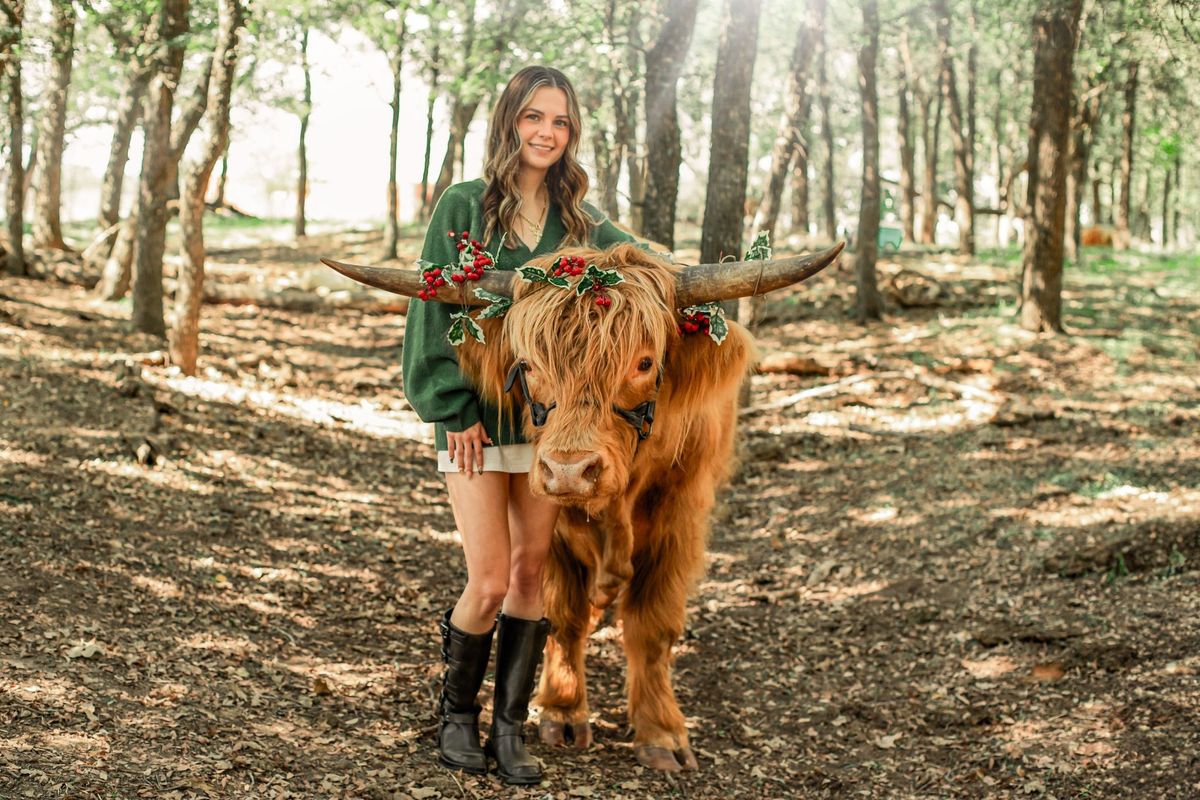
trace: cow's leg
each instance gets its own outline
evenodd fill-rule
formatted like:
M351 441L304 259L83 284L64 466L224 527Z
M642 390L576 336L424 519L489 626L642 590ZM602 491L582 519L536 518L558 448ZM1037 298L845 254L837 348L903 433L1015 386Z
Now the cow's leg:
M603 529L603 541L600 565L594 576L589 600L596 608L605 609L613 602L632 577L633 570L631 562L634 536L629 507L619 507L610 512Z
M695 554L684 552L690 548L678 540L666 540L639 553L633 578L620 606L627 663L627 685L629 717L635 732L635 752L639 763L658 770L671 771L697 768L697 761L690 748L683 715L676 700L671 682L672 647L684 630L686 597L692 580Z
M581 750L589 746L591 741L584 661L587 635L590 627L590 609L587 597L588 570L575 556L561 537L555 536L545 570L545 613L554 626L553 635L548 639L536 703L542 708L539 732L542 741L550 745L571 747Z

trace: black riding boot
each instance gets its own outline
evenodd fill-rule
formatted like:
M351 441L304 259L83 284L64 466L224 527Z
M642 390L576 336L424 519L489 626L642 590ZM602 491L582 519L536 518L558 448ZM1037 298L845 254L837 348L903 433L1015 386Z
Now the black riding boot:
M475 774L487 774L487 757L480 744L477 723L481 708L476 699L488 665L494 629L482 634L469 634L455 627L450 621L451 611L447 611L440 622L443 661L446 665L439 705L439 730L438 734L439 760L443 765Z
M487 745L487 753L497 761L497 773L506 784L539 784L543 776L539 763L527 752L524 741L524 728L536 673L550 628L550 622L545 618L535 621L516 618L500 613L498 627L493 720Z

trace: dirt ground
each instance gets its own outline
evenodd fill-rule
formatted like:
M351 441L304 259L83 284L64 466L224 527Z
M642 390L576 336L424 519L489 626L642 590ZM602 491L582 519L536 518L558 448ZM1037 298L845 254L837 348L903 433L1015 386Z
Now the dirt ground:
M0 798L1060 798L1200 798L1200 272L1197 263L1094 254L1090 268L1067 275L1067 337L1032 337L1013 324L1018 268L1010 254L973 260L918 255L882 265L882 277L934 278L920 308L890 306L886 321L863 328L846 321L853 286L849 260L802 291L775 296L763 307L762 350L797 373L757 374L743 429L743 467L714 520L708 574L697 587L675 667L676 688L701 762L700 772L668 777L637 767L625 718L620 632L603 619L588 648L596 746L580 758L532 744L547 768L544 785L523 790L445 771L434 763L434 707L439 671L435 621L465 580L452 520L431 461L428 433L404 403L399 366L403 316L339 309L303 312L234 305L206 306L202 375L186 380L164 363L161 341L127 332L128 304L95 302L83 288L43 280L0 278ZM315 236L302 247L278 244L213 252L216 280L304 271L317 254L349 257L370 247L371 237Z

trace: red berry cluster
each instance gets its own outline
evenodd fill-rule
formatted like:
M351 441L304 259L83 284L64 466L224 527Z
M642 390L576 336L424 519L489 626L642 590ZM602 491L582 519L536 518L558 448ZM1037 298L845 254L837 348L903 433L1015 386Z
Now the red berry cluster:
M460 254L458 271L450 267L444 268L451 273L449 278L456 283L467 281L477 281L481 279L487 267L493 266L494 262L481 243L471 238L468 230L458 233L452 230L447 232L450 238L457 240L455 245ZM444 286L446 282L443 273L443 268L434 266L424 270L422 274L426 287L418 292L418 297L424 301L437 296L437 287ZM465 258L462 254L469 250Z
M612 305L612 298L606 294L608 287L599 281L594 281L592 287L592 291L595 295L595 304L601 307L608 307Z
M437 296L437 288L445 285L446 281L442 276L442 269L439 267L432 267L423 271L422 277L427 287L418 291L418 297L423 300L427 300Z
M697 311L689 314L679 323L678 330L681 335L701 333L706 334L710 333L710 316L707 312Z
M578 256L563 256L555 266L552 272L553 276L557 277L574 276L579 276L584 274L586 265L584 259Z

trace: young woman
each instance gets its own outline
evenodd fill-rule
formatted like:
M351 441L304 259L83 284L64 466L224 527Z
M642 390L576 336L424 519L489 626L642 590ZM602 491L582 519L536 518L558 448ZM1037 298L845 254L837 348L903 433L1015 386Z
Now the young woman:
M480 395L460 371L453 347L445 339L454 305L414 300L408 313L403 356L405 394L422 420L435 423L439 471L445 473L448 493L465 554L468 581L456 604L441 620L445 672L440 703L439 760L448 767L486 774L489 756L506 783L535 784L542 780L540 765L525 749L523 731L536 673L550 625L543 617L541 579L559 507L531 493L528 483L533 448L524 442L517 423L505 420ZM511 270L566 245L606 246L632 240L584 201L589 179L575 158L582 131L576 93L561 71L534 65L518 72L508 83L491 114L483 178L450 186L437 204L424 244L422 260L441 266L458 263L457 239L464 230L495 254L497 269ZM477 697L488 663L494 631L497 639L493 720L486 750L479 744Z

